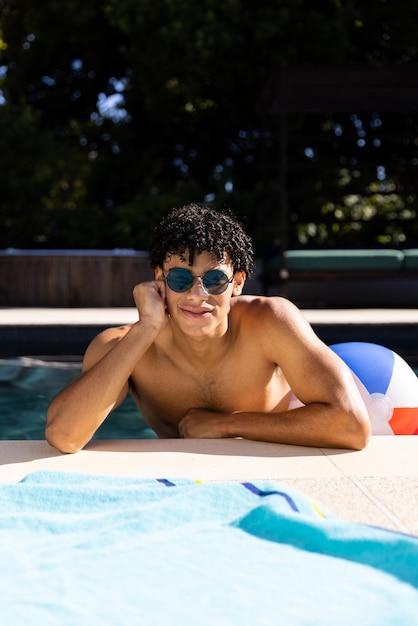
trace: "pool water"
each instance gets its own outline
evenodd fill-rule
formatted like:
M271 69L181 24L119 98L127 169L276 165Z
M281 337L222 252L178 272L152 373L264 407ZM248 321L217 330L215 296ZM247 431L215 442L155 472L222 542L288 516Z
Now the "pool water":
M56 394L81 372L81 362L72 360L54 361L45 358L41 359L22 357L14 359L0 359L0 440L21 440L30 439L37 440L45 438L46 411L49 403ZM157 437L154 431L147 426L132 399L129 395L120 407L111 413L95 434L94 439L149 439ZM418 375L418 368L414 366L414 370Z
M55 361L22 357L15 359L0 359L0 440L24 440L29 439L36 440L45 438L46 411L51 399L74 378L81 372L81 363L77 361ZM122 405L112 412L95 434L95 439L130 439L134 438L143 439L156 438L156 434L145 423L131 397L127 397Z

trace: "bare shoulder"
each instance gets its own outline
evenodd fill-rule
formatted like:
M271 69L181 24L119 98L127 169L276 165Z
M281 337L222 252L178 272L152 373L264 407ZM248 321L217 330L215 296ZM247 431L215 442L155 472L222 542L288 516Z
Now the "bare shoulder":
M290 354L299 355L308 351L316 351L322 349L322 344L303 314L293 303L283 297L264 297L244 296L241 301L236 298L237 314L234 323L244 335L250 334L258 340L268 358L278 363L285 359L290 362Z
M117 343L125 336L130 329L132 325L128 324L120 327L112 327L105 330L100 333L92 340L87 349L83 361L83 371L90 369L94 365Z
M242 320L247 320L255 326L268 324L269 322L275 325L279 322L282 324L292 326L307 323L305 318L299 309L290 301L283 297L261 296L240 296L231 300L231 308L233 315Z

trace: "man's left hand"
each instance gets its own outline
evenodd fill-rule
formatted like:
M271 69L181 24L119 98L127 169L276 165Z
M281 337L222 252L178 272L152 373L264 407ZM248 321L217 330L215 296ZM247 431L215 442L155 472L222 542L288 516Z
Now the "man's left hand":
M224 426L228 415L219 412L203 409L194 409L188 411L178 424L179 436L183 438L220 438L229 437Z

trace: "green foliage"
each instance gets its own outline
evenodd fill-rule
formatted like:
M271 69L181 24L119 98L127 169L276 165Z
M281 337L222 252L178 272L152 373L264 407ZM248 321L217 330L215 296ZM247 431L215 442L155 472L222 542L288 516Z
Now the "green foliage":
M402 3L403 11L395 0L320 0L314 3L307 0L222 0L88 0L50 0L35 4L29 0L3 0L0 5L0 182L1 247L146 247L151 226L174 205L211 199L218 205L230 205L253 234L258 251L280 242L277 120L267 108L266 92L283 63L416 63L418 51L418 6L411 0ZM415 215L417 170L409 166L416 156L382 142L381 162L389 165L385 184L408 190L403 200L384 194L375 170L356 179L355 168L349 164L357 139L353 136L351 144L317 152L317 157L291 185L304 188L307 193L292 201L290 243L329 243L369 241L400 244L406 228L402 224L377 234L360 226L358 215L365 219L374 212L408 220ZM346 198L329 198L326 189L343 185L344 176L349 179ZM309 120L304 116L292 123L309 134ZM317 123L324 133L329 119L325 116ZM391 132L400 123L388 121ZM408 119L413 128L417 118ZM347 155L348 165L340 160Z

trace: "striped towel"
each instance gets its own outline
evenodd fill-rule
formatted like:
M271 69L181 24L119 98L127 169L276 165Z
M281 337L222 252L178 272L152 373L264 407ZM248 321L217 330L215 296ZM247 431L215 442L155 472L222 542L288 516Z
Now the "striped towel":
M272 481L198 483L188 479L162 480L94 476L61 472L35 472L16 484L0 485L0 594L2 623L8 626L172 626L193 626L324 625L418 625L418 538L336 519L296 490Z

